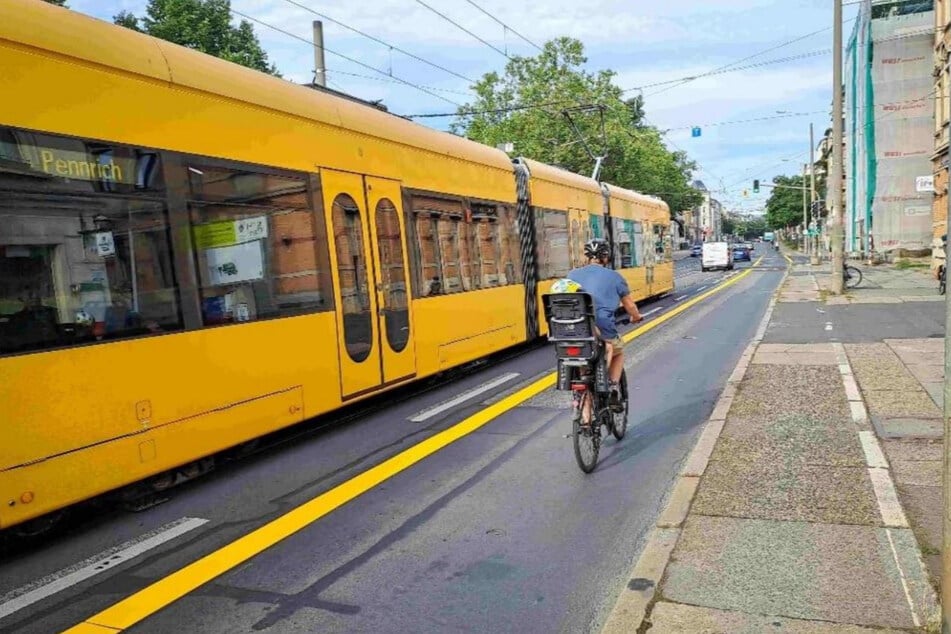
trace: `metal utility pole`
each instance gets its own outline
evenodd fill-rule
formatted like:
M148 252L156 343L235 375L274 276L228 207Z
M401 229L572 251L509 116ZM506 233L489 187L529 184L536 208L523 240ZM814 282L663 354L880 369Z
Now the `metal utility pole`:
M806 175L806 170L807 164L803 163L802 180L802 199L803 221L803 225L802 248L803 254L807 254L808 250L808 215L807 198Z
M816 201L815 156L815 149L813 131L813 124L810 122L810 150L809 154L810 160L810 207L812 211L813 222L815 226L816 234L812 243L812 249L810 263L814 265L819 264L819 240L818 236L819 220L815 205Z
M324 44L322 26L322 22L318 20L313 20L313 27L314 58L315 66L315 73L314 84L322 87L326 87L326 73Z
M843 132L842 75L842 0L833 0L833 113L832 163L828 180L828 187L832 208L831 246L832 258L831 292L840 296L843 292L844 281L842 273L844 265L843 198L842 176L843 168Z
M946 580L951 578L945 575L951 575L951 346L945 345L944 374L944 417L943 464L943 509L942 574ZM940 583L940 595L942 632L948 634L951 630L951 582ZM946 294L946 333L951 331L951 294ZM946 205L946 222L951 219L951 187L945 186ZM945 267L951 258L947 258L948 249L946 249ZM943 63L948 63L947 57Z

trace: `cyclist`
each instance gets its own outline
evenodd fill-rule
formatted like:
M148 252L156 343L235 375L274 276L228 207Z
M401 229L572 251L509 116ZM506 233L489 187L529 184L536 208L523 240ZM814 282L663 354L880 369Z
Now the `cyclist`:
M619 382L623 367L623 342L617 330L615 320L615 311L620 303L628 314L632 323L640 322L643 318L631 297L628 284L618 272L607 267L611 257L611 248L605 240L595 239L585 243L584 250L589 264L569 272L567 278L576 282L593 298L599 335L606 345L611 391L610 402L613 410L621 407Z

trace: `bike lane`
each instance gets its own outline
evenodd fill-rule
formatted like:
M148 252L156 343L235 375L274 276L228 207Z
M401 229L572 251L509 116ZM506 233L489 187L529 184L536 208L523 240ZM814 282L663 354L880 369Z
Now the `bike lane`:
M551 632L595 630L612 604L647 531L653 524L682 462L692 446L699 426L708 416L730 370L750 338L782 273L773 269L753 274L629 344L626 350L632 400L630 427L624 441L605 440L597 470L588 477L580 473L572 455L567 394L546 390L392 477L129 629L138 632L166 632L188 624L189 631L374 632L453 630ZM133 588L149 575L146 567L125 579ZM484 406L505 396L483 399Z

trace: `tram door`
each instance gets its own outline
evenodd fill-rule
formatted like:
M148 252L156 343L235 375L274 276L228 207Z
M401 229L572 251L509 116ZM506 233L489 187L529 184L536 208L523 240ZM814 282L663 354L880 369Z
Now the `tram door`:
M330 231L338 346L341 372L341 394L345 399L416 375L415 349L412 338L405 223L399 182L356 174L321 170L321 181L327 225Z

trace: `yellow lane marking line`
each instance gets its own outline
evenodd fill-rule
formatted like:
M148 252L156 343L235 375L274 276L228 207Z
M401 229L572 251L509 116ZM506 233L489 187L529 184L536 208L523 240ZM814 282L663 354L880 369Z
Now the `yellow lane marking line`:
M131 627L205 584L308 526L324 516L434 453L478 429L532 397L555 385L557 376L552 372L447 429L409 448L213 552L157 581L67 630L63 634L82 634L92 631L91 626L121 631ZM738 282L752 272L752 267L623 336L626 342L641 336L718 292Z

